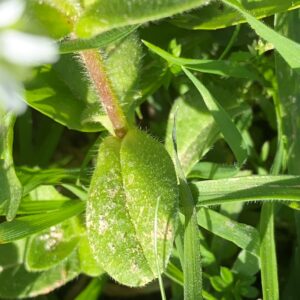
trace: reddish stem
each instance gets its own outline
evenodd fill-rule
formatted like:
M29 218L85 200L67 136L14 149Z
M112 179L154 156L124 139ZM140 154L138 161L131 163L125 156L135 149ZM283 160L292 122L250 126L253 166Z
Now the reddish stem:
M104 109L112 124L116 136L120 138L124 137L127 131L127 124L126 119L122 110L112 89L110 81L107 75L101 55L98 50L87 50L85 51L79 52L92 81L101 100Z

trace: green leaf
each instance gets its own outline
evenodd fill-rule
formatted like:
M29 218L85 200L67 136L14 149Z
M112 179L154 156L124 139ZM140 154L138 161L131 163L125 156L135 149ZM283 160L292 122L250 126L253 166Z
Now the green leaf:
M174 229L176 221L177 203L177 184L175 172L171 159L162 145L150 137L136 129L132 129L126 135L122 141L114 137L108 137L101 143L96 167L91 183L86 214L88 237L93 253L96 259L107 273L120 283L131 286L141 286L157 277L157 259L159 263L160 269L162 273L171 253L174 236ZM157 198L161 198L158 211L157 248L158 258L154 252L154 224ZM128 270L132 273L128 277Z
M175 101L172 107L168 120L166 136L166 147L169 153L173 153L172 139L173 121L176 113L176 116L177 154L182 168L186 174L190 171L194 164L198 162L208 151L217 137L219 132L218 128L211 115L207 109L202 99L197 99L195 93L187 93Z
M191 29L195 29L212 30L226 27L241 23L246 22L245 18L241 14L229 7L220 5L220 2L211 1L208 5L204 6L200 9L181 16L176 16L170 21L174 24L180 27ZM259 19L281 12L284 12L288 10L296 9L300 7L300 0L263 0L257 1L253 0L241 1L239 0L247 11Z
M89 49L102 48L107 46L112 43L119 41L126 37L138 28L137 24L132 26L128 26L111 30L98 35L90 39L73 39L63 40L59 42L60 53L68 53L80 51Z
M32 297L48 293L57 288L63 285L74 278L79 275L78 266L78 261L76 253L75 253L62 263L47 271L43 272L27 272L23 264L23 260L25 248L25 240L15 243L11 243L3 245L0 245L0 258L4 258L6 262L5 265L1 264L3 267L0 272L0 297L7 299L7 298L12 299Z
M26 216L19 217L10 222L5 222L0 224L0 244L7 243L20 239L27 237L33 234L60 223L65 220L79 214L84 210L85 206L84 202L72 201L73 202L65 206L63 210L50 212L42 215L38 215Z
M78 61L69 56L63 56L57 64L53 67L47 66L39 69L34 79L26 84L26 100L29 105L59 123L68 127L68 128L83 131L100 131L104 128L100 125L101 120L101 106L96 94L88 83L87 79L82 79L81 73L82 69Z
M55 201L51 200L35 201L27 201L23 198L17 212L18 215L24 214L25 215L40 214L49 212L54 210L58 210L63 208L72 202L69 200L58 200L56 199ZM4 208L3 211L0 207L0 215L5 215Z
M259 79L257 74L252 70L248 67L243 64L234 61L228 60L216 60L194 59L177 57L150 43L145 41L143 42L149 49L163 58L169 62L169 63L181 66L204 73L214 74L223 76L227 76L241 78L245 78L255 80Z
M207 208L202 207L197 211L197 216L198 224L202 227L206 229L216 235L224 239L232 242L239 247L246 250L259 258L259 253L260 239L259 232L254 228L248 225L237 222L215 211L211 210Z
M179 179L180 203L184 219L184 228L179 221L180 230L178 234L178 238L175 240L177 248L180 254L180 260L184 275L184 300L203 299L202 288L202 266L200 250L200 231L197 223L197 219L195 203L191 190L186 179L177 154L176 118L175 114L172 133L172 138L174 150L174 159L175 159L177 175ZM178 239L182 243L178 244Z
M59 184L63 182L75 182L78 178L80 173L80 169L65 169L53 168L45 169L33 168L23 167L17 169L17 174L23 186L23 196L27 195L31 191L35 189L41 185L52 185Z
M300 180L300 176L281 175L283 176L250 176L225 179L202 181L191 184L192 189L194 193L198 198L198 206L207 205L219 205L225 203L236 202L259 201L300 201L300 190L299 186Z
M0 204L6 201L5 207L7 220L10 221L15 217L21 200L22 194L22 186L17 176L14 168L13 155L13 129L16 117L11 113L7 113L3 112L0 107Z
M299 86L300 74L298 70L291 70L288 64L284 61L280 55L276 54L276 71L279 93L279 100L284 117L282 120L283 124L284 134L286 136L287 140L285 144L286 151L288 154L288 169L290 174L300 174L300 166L298 162L300 150L300 141L297 137L300 133L300 129L298 125L300 121L300 88ZM285 14L276 15L276 30L280 33L300 43L300 34L296 29L300 22L299 10L298 10ZM288 78L288 81L283 79Z
M228 285L223 281L221 277L217 276L213 276L211 277L210 278L210 282L214 289L218 292L224 292L228 287Z
M161 1L133 0L129 1L125 0L97 0L83 13L78 22L76 28L76 33L81 37L88 37L99 34L100 32L108 30L112 28L120 27L128 25L138 24L165 18L184 11L195 8L204 3L204 0L173 0Z
M31 237L28 242L26 248L25 262L25 266L27 271L32 272L48 270L55 266L71 255L77 246L79 242L80 236L79 226L75 223L79 221L74 218L72 218L54 226L52 226L48 229L38 234Z
M258 257L252 254L245 250L242 250L239 254L232 268L232 271L238 274L248 276L252 276L259 272L260 270L260 261Z
M84 300L88 299L91 300L95 300L99 299L99 297L104 288L106 281L106 276L102 276L97 278L92 279L90 283L88 285L75 299L76 300Z
M82 236L80 241L79 244L78 251L80 263L80 266L81 272L89 276L96 277L97 277L103 274L104 272L102 268L98 262L96 261L94 257L87 238L85 234L84 236Z
M89 78L89 74L81 60L69 54L62 56L59 62L52 67L48 66L39 69L34 79L26 84L26 100L28 104L37 110L63 125L71 129L88 132L93 132L100 131L104 129L101 124L107 125L108 119L101 106L101 102ZM105 60L105 66L112 84L112 87L125 113L128 113L133 108L138 95L135 89L138 79L139 67L141 52L136 35L131 35L121 41L106 48L104 52ZM87 71L87 76L83 77L82 74L83 70Z
M259 35L264 39L274 45L275 48L290 66L291 68L298 69L300 68L300 44L297 43L287 38L273 30L263 23L259 21L249 13L237 2L234 0L223 0L223 2L232 7L242 14L246 20L256 32Z
M237 167L228 165L224 165L210 162L201 162L197 164L196 164L188 174L188 178L191 179L217 179L228 178L233 177L239 173L239 169Z
M192 81L202 96L205 103L207 107L213 116L215 120L218 125L220 130L224 137L224 138L229 145L235 155L235 156L240 167L244 163L248 155L247 145L243 139L241 134L227 113L223 108L214 98L211 94L201 82L190 72L187 69L183 68L183 70L191 81Z
M262 207L260 219L260 227L261 243L260 247L261 277L263 295L264 299L269 300L279 300L279 286L278 279L277 260L276 255L275 234L274 230L275 230L274 220L275 218L274 203L264 203Z
M74 0L27 0L26 15L27 18L30 18L31 22L41 31L54 38L59 38L63 37L73 31L74 22L81 10L80 5L80 1Z
M176 115L177 147L178 155L180 162L185 174L188 174L196 163L210 150L213 144L219 137L220 130L213 117L207 108L202 98L196 89L186 93L176 100L173 105L168 119L166 135L166 147L169 153L173 154L172 137L173 120L176 110L178 110ZM247 106L240 104L234 96L226 90L218 87L212 83L211 88L214 92L215 96L221 97L220 99L228 111L231 116L236 116L249 109Z
M221 267L220 269L220 273L221 277L225 283L229 284L233 283L233 279L234 280L232 272L227 268L225 267Z

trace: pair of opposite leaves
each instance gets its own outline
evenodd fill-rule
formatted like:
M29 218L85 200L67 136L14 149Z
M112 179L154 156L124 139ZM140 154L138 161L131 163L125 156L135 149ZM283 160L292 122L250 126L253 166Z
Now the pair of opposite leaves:
M178 211L178 194L177 181L173 163L163 145L144 133L136 129L131 129L122 140L111 136L104 139L100 147L96 167L92 179L89 194L86 215L87 231L88 237L93 254L106 272L117 281L127 286L141 286L158 277L159 272L164 270L171 254Z

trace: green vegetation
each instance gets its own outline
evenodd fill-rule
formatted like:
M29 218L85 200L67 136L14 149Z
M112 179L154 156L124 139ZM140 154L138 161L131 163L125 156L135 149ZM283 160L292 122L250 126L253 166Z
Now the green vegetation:
M130 299L215 300L262 299L266 300L299 299L300 249L300 90L300 1L266 0L152 0L0 0L0 299L30 298L56 300Z

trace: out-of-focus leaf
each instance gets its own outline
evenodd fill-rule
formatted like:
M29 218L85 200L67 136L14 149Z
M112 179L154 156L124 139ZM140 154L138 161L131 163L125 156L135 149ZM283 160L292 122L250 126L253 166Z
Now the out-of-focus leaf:
M245 250L242 250L239 254L232 268L233 271L241 275L250 276L252 276L258 272L259 272L260 268L260 264L259 257L256 256Z
M211 1L209 4L196 11L180 16L176 16L170 21L174 24L180 27L191 29L197 29L212 30L227 27L239 23L246 22L245 18L240 14L229 7L223 5L219 2L215 1ZM280 12L284 12L288 10L296 9L300 7L300 0L262 0L258 1L252 0L243 1L239 0L240 4L242 2L245 9L255 16L257 18L263 18Z
M92 132L104 130L101 123L106 124L107 118L101 106L101 102L87 75L82 77L83 72L88 72L80 59L68 54L62 56L59 62L52 67L48 66L39 69L34 79L26 84L26 100L29 105L56 121L69 128L81 131ZM111 81L112 87L125 113L127 113L134 104L137 97L136 86L138 79L139 65L141 53L141 49L137 40L136 35L131 35L126 38L106 48L104 52L106 70Z
M99 34L100 32L108 30L112 28L120 27L128 25L139 24L171 16L178 13L201 6L204 2L204 0L173 0L161 1L155 0L151 1L145 0L96 0L87 9L80 18L76 26L76 33L81 37L88 37Z
M0 107L0 205L6 200L6 217L9 222L14 218L16 214L21 200L22 194L22 186L15 172L13 158L12 154L13 140L13 129L15 121L15 116L11 113L7 113L3 112Z
M21 240L16 243L11 243L3 245L0 245L0 258L3 258L4 265L0 259L2 268L0 272L0 298L13 299L29 297L34 297L42 294L46 294L59 287L74 278L79 274L78 263L78 259L76 253L72 254L68 259L50 270L43 272L27 272L24 266L23 262L25 247L25 240Z
M91 300L95 300L99 299L99 295L100 295L102 291L106 281L106 275L105 277L104 275L97 278L92 279L90 283L88 285L75 299L76 300L84 300L88 299Z
M28 242L26 248L25 266L28 271L32 272L48 270L55 266L61 262L69 256L75 249L79 242L80 238L80 232L78 224L76 224L77 220L76 218L72 218L59 224L52 226L48 229L38 234L31 237Z
M63 37L73 31L73 27L74 23L80 12L80 1L74 0L27 0L26 17L31 19L32 22L42 31L54 38L59 38Z

